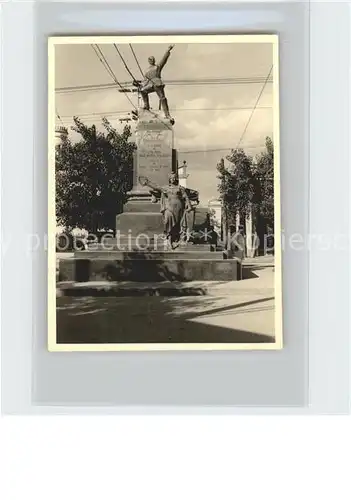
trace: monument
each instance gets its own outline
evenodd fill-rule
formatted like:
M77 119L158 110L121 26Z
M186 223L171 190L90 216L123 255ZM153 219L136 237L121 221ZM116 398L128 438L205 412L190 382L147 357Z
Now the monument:
M138 121L136 129L136 151L133 168L133 185L123 209L123 213L116 215L116 230L115 239L108 238L108 249L105 244L91 245L86 251L76 251L74 259L68 259L60 263L60 273L64 280L84 282L109 281L116 283L123 281L139 282L182 281L229 281L241 279L241 262L237 259L228 259L227 254L217 249L216 242L211 241L211 224L208 208L199 207L199 192L180 185L178 173L177 156L174 147L174 120L170 117L168 104L164 91L164 84L161 78L161 72L168 59L173 46L170 46L158 65L153 57L149 58L150 67L145 73L145 80L141 82L134 82L138 87L144 106L138 110ZM151 110L148 95L156 92L164 116Z

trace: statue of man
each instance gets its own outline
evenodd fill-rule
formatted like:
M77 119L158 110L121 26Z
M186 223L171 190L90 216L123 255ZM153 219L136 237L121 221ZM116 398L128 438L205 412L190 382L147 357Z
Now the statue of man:
M171 120L168 104L164 91L165 85L162 80L161 75L162 70L167 62L174 45L170 45L161 60L156 64L154 55L147 58L150 65L144 75L144 80L139 87L143 101L145 111L150 109L149 94L155 92L159 98L162 109L166 118Z

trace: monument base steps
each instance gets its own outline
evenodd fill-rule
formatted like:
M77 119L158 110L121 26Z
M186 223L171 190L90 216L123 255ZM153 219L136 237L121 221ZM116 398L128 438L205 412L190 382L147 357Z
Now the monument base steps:
M118 282L97 281L93 282L84 282L80 283L74 282L59 282L57 288L57 296L80 297L137 297L143 296L166 297L206 296L221 297L235 294L242 293L242 290L236 286L236 282L204 281L182 282L155 282L151 283L126 281Z
M240 280L242 276L241 263L238 259L224 260L215 260L211 258L194 259L182 258L171 258L165 253L162 258L135 258L127 259L120 256L118 260L113 254L110 258L104 257L89 259L72 259L62 260L59 265L59 281L87 282L92 281L111 281L115 282L124 281L149 282L176 281L181 282L200 281L233 281Z

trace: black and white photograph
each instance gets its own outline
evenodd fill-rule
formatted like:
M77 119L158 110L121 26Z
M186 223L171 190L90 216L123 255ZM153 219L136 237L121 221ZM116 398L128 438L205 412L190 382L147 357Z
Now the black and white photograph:
M278 40L276 35L170 36L51 37L48 44L49 86L49 234L54 236L48 250L49 285L48 348L53 351L163 350L282 349L281 244L279 157L279 91Z

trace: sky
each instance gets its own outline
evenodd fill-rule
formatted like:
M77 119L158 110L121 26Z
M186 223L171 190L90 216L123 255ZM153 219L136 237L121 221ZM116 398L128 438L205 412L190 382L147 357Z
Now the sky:
M201 204L207 204L208 199L218 197L216 164L227 156L242 138L241 147L253 156L263 150L266 136L273 136L273 92L272 77L266 82L273 63L273 50L271 44L263 43L189 43L176 44L162 74L171 114L175 119L174 131L175 145L178 151L179 165L186 159L188 166L188 187L199 191ZM90 44L66 45L55 46L55 101L57 115L56 124L67 126L72 140L76 139L75 133L70 130L73 116L78 116L88 125L94 124L100 129L102 116L106 115L110 122L120 131L124 126L118 121L134 109L126 96L137 106L136 94L121 94L116 86L100 87L86 90L78 87L109 85L114 83ZM113 44L99 44L100 48L119 82L130 84L131 78ZM131 46L143 71L148 67L147 57L153 55L159 61L169 44L135 44ZM119 44L118 48L134 76L141 80L141 74L129 44ZM158 111L158 99L153 93L150 97L151 108ZM248 121L257 102L256 108L248 125Z

